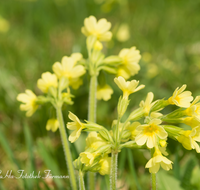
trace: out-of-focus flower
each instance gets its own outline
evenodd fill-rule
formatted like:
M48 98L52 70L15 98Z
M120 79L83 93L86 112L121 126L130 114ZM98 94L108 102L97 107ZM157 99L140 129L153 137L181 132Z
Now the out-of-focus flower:
M156 149L153 156L147 163L145 167L145 168L149 168L149 172L152 173L157 173L160 167L161 166L164 170L168 171L168 170L172 169L172 163L174 163L162 155L159 149Z
M97 89L97 99L99 100L103 99L104 101L108 101L111 97L112 93L113 95L113 90L112 89L109 85L105 84L104 86L99 86L98 84Z
M141 58L140 51L135 49L137 48L135 47L133 47L129 49L126 48L121 50L119 54L119 56L122 60L122 64L119 66L118 71L118 76L121 76L127 79L136 74L137 74L140 69L140 67L138 63Z
M104 18L103 18L98 21L96 19L94 16L89 16L91 17L85 18L84 23L84 27L81 28L82 33L86 36L96 36L97 40L102 41L108 41L112 38L112 34L109 30L111 27L111 23L109 22Z
M114 80L114 81L117 85L123 92L123 96L125 99L129 99L128 98L129 95L142 89L146 86L144 85L142 85L138 86L139 83L140 82L135 80L127 81L122 77L120 75L117 79L117 76Z
M88 151L80 153L81 161L83 163L87 166L92 165L92 164L94 160L97 155L96 153L86 152Z
M103 46L101 42L97 40L94 45L94 49L99 50L99 51L103 49Z
M37 84L38 87L42 92L47 93L49 88L49 87L53 86L53 87L57 88L58 84L57 78L55 74L51 74L50 72L46 72L42 74L42 78L40 79L38 79Z
M179 87L176 88L173 94L168 100L168 101L170 104L174 104L180 107L188 108L190 105L190 103L193 99L194 98L190 95L193 94L189 91L183 91L186 89L186 85L183 85L179 90Z
M83 122L82 124L76 115L75 115L71 112L70 111L68 117L74 122L69 122L67 123L67 127L69 130L73 130L74 131L70 134L69 139L69 141L72 143L76 141L79 137L81 133L81 130L85 128Z
M138 132L140 131L136 130L139 125L142 125L138 122L134 122L130 125L126 126L126 128L125 129L131 132L131 137L129 137L133 140L135 140L135 138L138 134Z
M84 66L80 65L77 65L77 61L81 60L82 59L82 55L78 53L74 54L72 54L71 57L64 56L61 61L61 63L59 62L54 63L53 67L52 68L54 72L57 76L58 78L65 77L69 79L69 85L76 89L82 84L82 80L78 77L81 77L86 72Z
M196 127L191 130L182 131L181 130L180 135L179 135L175 138L182 144L184 148L188 150L195 149L197 153L200 153L200 148L197 142L200 142L200 126L198 126Z
M138 133L138 134L135 139L136 143L139 145L144 145L146 142L147 147L150 148L156 147L158 143L158 136L161 139L166 139L168 135L167 133L162 126L158 125L162 123L163 122L159 119L153 119L147 124L141 125L137 127Z
M146 62L150 62L152 59L152 55L148 52L144 52L142 55L142 59Z
M0 32L5 33L9 30L10 26L9 22L5 19L3 17L2 18L0 14Z
M109 156L108 155L104 156L101 160L100 158L99 165L100 163L100 168L99 172L101 175L105 175L108 174L109 176L110 172L111 162L111 157L107 157Z
M59 123L57 119L49 119L47 122L46 126L46 130L49 130L47 131L52 130L52 132L54 132L58 129L59 125Z
M128 24L124 23L125 24L121 24L116 34L116 37L118 41L123 42L127 41L130 37L129 27Z
M20 110L25 111L27 111L26 114L27 117L29 117L37 110L38 106L36 102L37 98L37 97L32 91L27 89L26 91L25 89L25 93L21 93L17 96L17 100L23 103L25 103L20 105Z
M200 101L200 96L197 96L191 104L185 111L185 113L189 116L194 116L197 115L195 116L200 116L200 104L199 99Z

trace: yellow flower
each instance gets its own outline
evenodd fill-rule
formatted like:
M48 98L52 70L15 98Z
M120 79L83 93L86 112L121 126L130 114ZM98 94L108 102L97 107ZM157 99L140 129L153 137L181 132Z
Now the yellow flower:
M179 136L176 137L177 140L182 144L184 148L188 150L195 149L197 153L200 153L200 148L197 142L200 142L200 126L198 126L196 127L191 130L181 131Z
M99 172L101 175L105 175L108 174L109 175L110 174L111 162L111 157L107 157L109 156L108 155L104 156L101 160L100 158L99 165L100 163L100 168Z
M81 130L85 128L83 122L82 124L76 115L75 115L71 112L70 111L68 117L74 122L68 122L67 127L70 130L75 130L70 134L69 139L69 141L72 143L76 141L79 137L81 133Z
M93 131L92 133L91 131L86 139L86 149L91 148L95 150L97 150L99 147L107 144L107 141L106 141L100 137L98 133Z
M101 42L97 40L94 45L94 49L99 50L99 51L103 49L103 46Z
M104 101L108 101L111 97L112 93L113 95L113 90L112 89L109 85L105 84L104 86L99 86L98 84L97 89L97 99L99 100L103 99Z
M54 74L49 73L51 72L46 72L42 74L42 79L38 79L37 84L38 87L42 92L47 93L49 88L49 87L53 86L53 87L57 88L58 84L56 75Z
M129 130L131 133L131 137L130 137L133 141L135 138L138 134L138 130L135 129L142 124L138 123L140 122L133 122L132 124L127 126L125 129Z
M116 37L118 41L123 42L127 41L130 37L129 27L128 24L124 23L125 24L121 24L116 34Z
M87 166L92 165L92 164L94 160L97 155L96 153L87 152L83 152L81 153L80 154L82 164L83 163Z
M27 111L26 114L27 117L29 117L37 110L38 106L36 102L37 98L37 97L32 91L27 89L26 91L25 89L25 93L21 93L17 96L17 100L23 103L25 103L20 105L20 110L25 111Z
M190 117L187 117L183 118L183 121L181 121L187 125L191 126L192 128L197 126L200 125L200 117L194 116Z
M135 49L137 48L135 47L133 47L129 49L122 49L119 54L119 56L122 60L122 65L119 66L118 71L118 76L121 76L127 79L136 74L137 74L140 69L140 67L138 63L141 58L140 51Z
M49 130L47 131L52 130L52 132L54 132L58 129L59 125L59 123L57 119L49 119L47 122L46 126L46 130Z
M135 139L136 143L139 145L144 145L147 141L147 147L150 148L156 147L159 142L159 139L166 139L168 135L167 133L162 126L158 125L162 123L163 122L159 119L153 119L147 124L141 125L137 127L138 133L138 134Z
M144 114L146 116L148 116L151 108L154 104L156 102L152 103L154 96L155 95L151 92L150 91L147 95L147 97L145 101L141 101L139 106L143 108Z
M162 155L159 149L156 149L154 153L153 158L150 159L147 163L145 167L145 168L149 168L149 172L152 173L157 173L160 167L160 165L163 169L168 171L168 170L172 169L172 163L174 163Z
M81 28L82 33L86 36L96 36L97 40L102 41L108 41L112 38L112 34L109 30L111 27L111 23L109 22L104 18L101 19L97 22L96 18L93 16L89 16L91 17L85 18L84 23L84 27Z
M195 116L200 116L200 104L199 99L200 101L200 96L197 96L191 104L190 107L188 107L185 111L185 112L188 116L192 116L197 115Z
M144 85L142 85L138 86L139 82L139 81L134 80L128 81L124 81L126 80L122 77L120 75L117 79L117 76L114 80L114 81L117 85L123 92L123 98L128 99L128 97L129 95L142 89L146 86Z
M82 55L78 53L74 54L72 54L71 57L64 56L61 61L61 63L59 62L54 63L53 67L52 68L54 72L57 76L58 78L65 77L69 79L69 85L76 89L82 84L82 80L78 78L81 77L86 72L84 66L80 65L77 65L77 60L78 62L81 58L82 60Z
M0 32L5 33L9 30L10 26L9 22L5 19L1 17L1 14L0 17Z
M190 103L193 99L194 98L190 95L193 94L189 91L182 92L186 89L186 85L183 85L179 90L179 87L177 87L173 94L168 100L169 103L173 105L174 104L180 107L188 108L190 105Z

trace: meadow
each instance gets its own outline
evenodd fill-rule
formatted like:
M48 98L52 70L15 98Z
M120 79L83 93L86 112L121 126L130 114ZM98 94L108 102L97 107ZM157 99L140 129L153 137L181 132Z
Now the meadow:
M24 170L24 173L31 174L34 170L34 175L44 175L44 170L51 170L54 175L68 175L59 131L54 132L46 130L46 122L50 116L55 115L55 111L47 104L40 108L30 117L26 117L24 112L20 111L19 107L20 103L16 99L18 94L23 92L27 89L31 89L38 95L42 94L36 84L42 73L48 71L52 72L52 65L64 56L68 56L75 52L81 52L83 57L87 57L86 38L81 32L81 28L84 24L84 19L92 15L98 19L105 18L112 24L111 31L113 35L112 40L105 42L103 52L107 55L118 55L121 49L136 46L142 57L139 63L141 68L139 73L129 78L138 80L145 85L144 89L132 95L128 109L129 113L138 106L141 100L145 99L147 92L153 92L156 99L169 98L176 88L186 84L187 90L191 91L194 97L200 94L200 12L200 1L174 0L141 1L131 0L0 0L0 171L0 190L9 190L55 190L70 189L69 179L52 179L34 178L30 179L19 177L19 179L6 177L1 180L1 176L5 176L7 171L16 176L20 176L19 170ZM200 155L194 150L189 151L173 140L168 140L168 147L169 158L173 161L173 169L168 172L162 169L158 172L157 178L158 190L164 190L174 189L179 190L200 190L200 160ZM148 170L144 167L150 157L150 153L144 149L122 149L119 155L118 164L118 176L117 187L122 190L146 190L151 189L151 177ZM116 117L118 100L121 93L114 81L115 74L106 75L106 82L112 87L114 92L110 100L106 101L101 100L97 101L97 122L109 129L111 123ZM83 120L88 118L88 103L89 77L85 75L83 79L83 83L78 90L71 89L74 105L63 105L63 113L65 124L70 121L68 117L69 110ZM87 132L83 133L75 143L70 145L73 160L77 158L80 152L84 151ZM96 189L109 189L109 176L96 175ZM173 111L174 106L165 109L166 113ZM87 180L85 176L85 184Z

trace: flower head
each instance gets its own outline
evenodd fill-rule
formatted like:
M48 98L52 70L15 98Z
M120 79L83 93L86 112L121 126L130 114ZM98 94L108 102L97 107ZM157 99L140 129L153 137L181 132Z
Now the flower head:
M180 107L188 108L190 105L190 103L193 99L194 98L190 95L193 94L189 91L183 91L186 89L186 85L183 85L179 90L179 87L176 88L173 94L168 100L168 101L170 104L174 104Z
M99 172L101 175L105 175L108 174L109 176L110 172L111 162L111 157L107 157L109 156L108 155L104 156L101 160L100 158L99 165L100 163L100 168Z
M53 86L53 87L57 88L58 84L56 75L54 74L49 73L51 72L46 72L42 74L42 78L40 79L38 79L37 84L38 87L42 92L47 93L49 88L49 87Z
M27 111L26 114L27 117L29 117L37 110L38 106L36 102L37 98L37 97L32 91L27 89L26 91L25 89L25 93L21 93L17 96L17 100L23 103L25 103L20 105L20 110L25 111Z
M61 61L61 63L59 62L54 63L53 67L52 68L54 72L57 76L58 78L65 77L69 79L69 85L76 89L82 84L82 80L78 77L81 77L86 72L84 67L81 65L77 65L77 61L81 60L82 59L82 55L78 53L74 53L76 54L72 54L71 57L64 56Z
M81 161L83 163L87 166L92 165L92 164L94 160L97 155L96 153L86 152L88 151L80 153Z
M52 130L52 132L54 132L58 129L59 125L59 123L57 119L49 119L47 122L46 126L46 130L49 130L47 131Z
M185 113L189 116L200 116L200 104L199 99L200 101L200 96L197 96L191 104L185 111Z
M153 156L147 163L145 167L145 168L149 168L149 172L152 173L157 173L160 167L160 165L163 169L168 171L168 170L172 169L172 164L173 162L168 159L162 155L162 154L159 149L156 149Z
M184 148L188 150L195 149L197 153L200 153L200 148L197 142L200 142L200 126L198 126L196 127L191 130L181 131L179 136L176 137L178 141L182 144Z
M140 51L135 49L137 48L135 47L133 47L129 49L126 48L121 50L119 54L119 56L122 60L122 65L119 66L118 71L118 76L121 76L127 79L136 74L137 74L140 69L140 67L138 63L141 58Z
M73 130L74 131L70 134L69 139L69 141L72 143L76 141L79 137L81 133L81 130L85 128L83 122L82 124L76 115L75 115L71 112L70 111L68 117L74 122L68 122L67 127L69 130Z
M91 17L85 18L84 23L84 27L81 28L82 33L86 36L96 36L97 40L102 41L109 41L111 39L112 35L112 34L109 30L111 27L111 23L109 22L104 18L103 18L98 21L96 19L94 16L89 16Z
M97 89L97 99L99 100L103 99L104 101L108 101L111 97L112 93L113 95L113 90L112 89L109 85L105 84L104 86L99 86L98 84Z
M147 124L141 125L137 127L138 133L138 134L135 139L136 143L139 145L145 145L143 144L147 143L147 147L150 148L156 147L159 142L159 139L166 139L168 135L167 133L162 126L158 125L162 122L160 119L153 119Z
M120 75L117 79L117 76L114 80L117 85L123 92L123 96L125 99L129 99L128 98L129 95L142 89L146 86L144 85L142 85L138 86L139 82L139 81L134 80L128 81L124 81L126 80L122 77Z

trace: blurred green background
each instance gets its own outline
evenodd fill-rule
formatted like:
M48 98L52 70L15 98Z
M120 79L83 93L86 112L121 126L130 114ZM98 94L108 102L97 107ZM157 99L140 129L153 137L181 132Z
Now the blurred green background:
M74 52L81 52L87 59L87 53L85 43L85 36L80 32L85 18L93 14L97 19L105 18L112 23L113 40L106 44L104 51L106 55L117 55L122 48L128 48L135 46L140 50L142 57L140 63L141 69L139 73L132 78L146 85L146 89L132 95L128 113L137 106L150 90L155 94L155 99L169 97L177 86L187 85L187 89L192 91L194 96L200 95L200 1L174 0L157 0L153 1L147 0L140 1L132 0L0 0L0 146L0 169L3 175L9 170L17 175L17 170L21 169L28 173L50 169L57 175L67 175L62 146L60 140L59 132L54 133L46 131L45 126L48 119L54 113L48 106L42 107L30 118L26 118L24 113L19 110L19 104L16 100L17 94L29 89L33 90L37 95L42 94L35 84L45 70L52 72L51 68L54 62L59 61L65 55L69 55ZM183 189L196 190L200 189L199 180L200 176L199 163L200 156L194 151L186 151L177 142L169 141L169 157L174 163L172 171L168 172L160 171L158 175L159 190L172 189ZM128 151L124 150L120 153L119 162L119 187L124 190L129 189L150 189L150 175L144 167L150 156L148 151L141 150ZM15 179L0 179L0 189L4 190L39 189L69 189L69 180ZM116 105L121 92L117 88L113 81L114 75L107 77L107 82L114 88L114 94L108 102L98 101L97 122L110 128L112 120L116 118ZM69 109L82 119L87 119L88 77L85 76L83 85L76 91L71 91L75 96L74 105L65 107L64 112L64 120L68 121L67 115ZM86 134L83 134L79 140L71 148L74 160L77 156L77 152L83 151ZM109 178L97 175L97 189L108 189ZM136 183L133 176L139 179ZM133 164L136 170L131 169Z

